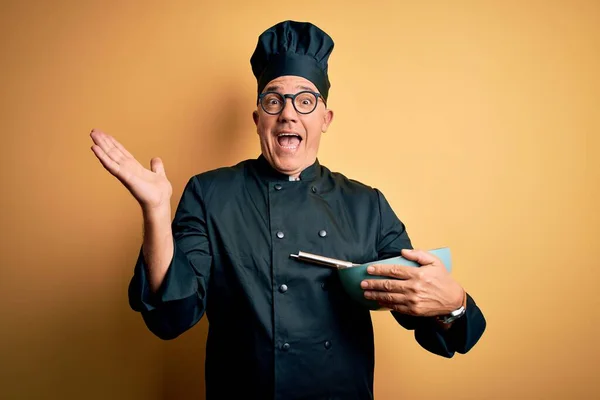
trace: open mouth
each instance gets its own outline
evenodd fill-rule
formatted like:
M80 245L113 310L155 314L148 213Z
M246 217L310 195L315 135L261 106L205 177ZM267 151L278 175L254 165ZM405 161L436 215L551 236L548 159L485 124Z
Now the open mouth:
M277 135L277 139L278 143L282 148L290 150L294 150L298 148L302 139L300 135L293 133L281 133Z

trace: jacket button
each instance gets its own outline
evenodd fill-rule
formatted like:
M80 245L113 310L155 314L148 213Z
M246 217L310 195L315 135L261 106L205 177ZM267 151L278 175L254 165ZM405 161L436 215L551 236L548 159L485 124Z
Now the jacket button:
M312 193L317 193L317 188L314 186L312 186L311 189Z
M281 293L285 293L288 289L287 285L283 284L281 286L280 284L279 290Z
M274 189L278 191L282 189L282 185L280 184L275 184L274 187Z
M328 290L328 286L326 282L322 282L324 283L321 283L321 286L322 290L326 291Z
M290 344L288 343L284 343L281 347L281 348L283 351L287 351L290 347Z
M327 349L330 349L332 345L333 344L329 341L325 341L324 343L324 347Z
M278 231L276 234L277 237L281 239L284 238L285 235L284 234L282 231Z
M320 237L325 237L327 234L328 233L324 230L320 230L318 234L319 234Z

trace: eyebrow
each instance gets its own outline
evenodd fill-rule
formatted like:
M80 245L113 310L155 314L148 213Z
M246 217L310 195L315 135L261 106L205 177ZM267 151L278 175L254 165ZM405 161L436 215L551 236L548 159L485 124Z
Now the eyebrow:
M275 91L282 88L280 87L282 86L274 85L268 85L264 90L264 92Z
M307 86L299 85L295 87L297 88L310 91L314 91L315 90Z
M278 85L268 85L264 90L264 92L274 91L281 90L282 88L282 86ZM311 91L314 91L314 89L304 85L298 85L294 88L299 89Z

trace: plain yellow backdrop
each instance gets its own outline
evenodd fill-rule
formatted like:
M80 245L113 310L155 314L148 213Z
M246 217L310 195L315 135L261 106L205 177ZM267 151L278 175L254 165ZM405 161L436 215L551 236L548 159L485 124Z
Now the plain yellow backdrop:
M319 159L326 166L382 190L406 225L416 247L450 246L454 257L454 275L476 299L488 321L487 331L471 353L447 360L425 352L387 313L373 313L376 339L375 395L377 399L586 399L600 398L600 302L596 287L600 277L597 252L600 194L600 4L596 1L243 1L2 1L0 8L0 132L1 220L0 255L0 397L4 399L203 399L205 320L173 342L154 338L127 303L127 287L141 241L142 215L130 194L100 166L90 149L89 131L94 127L112 133L146 166L152 156L161 156L174 187L173 207L190 175L257 156L260 149L252 120L256 86L248 61L261 31L284 19L311 21L330 33L337 44L330 60L330 107L336 112L334 122L323 138Z

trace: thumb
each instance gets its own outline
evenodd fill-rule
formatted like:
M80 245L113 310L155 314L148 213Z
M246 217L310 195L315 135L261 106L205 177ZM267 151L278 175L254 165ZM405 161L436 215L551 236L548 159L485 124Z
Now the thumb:
M162 160L159 158L153 158L151 161L151 170L156 173L163 176L166 176L165 169Z
M425 251L417 249L403 249L401 252L403 257L409 260L417 262L420 265L427 265L435 263L438 259L431 254Z

